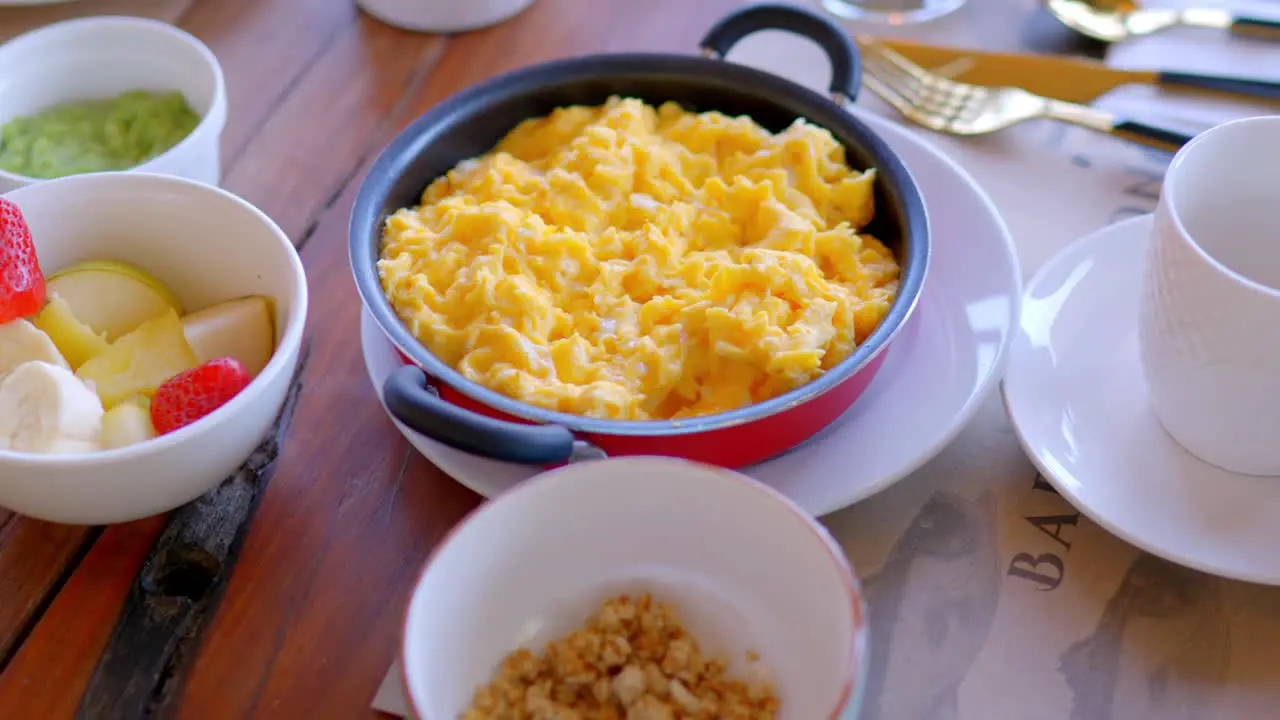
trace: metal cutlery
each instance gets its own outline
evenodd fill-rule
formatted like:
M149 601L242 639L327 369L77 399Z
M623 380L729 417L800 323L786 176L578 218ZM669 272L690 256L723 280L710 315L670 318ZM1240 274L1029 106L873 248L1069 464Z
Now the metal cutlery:
M1112 68L1096 60L1045 54L992 52L967 48L947 47L877 36L874 41L897 52L913 62L958 81L982 85L1013 85L1050 98L1073 102L1087 103L1120 86L1136 84L1182 91L1206 91L1280 101L1280 81L1210 74L1155 70L1131 70Z
M1280 20L1236 14L1221 8L1189 8L1185 9L1145 8L1134 0L1046 0L1046 6L1057 19L1070 28L1085 35L1104 42L1119 42L1132 37L1147 35L1177 26L1185 26L1227 30L1236 34L1280 41Z
M989 134L1028 120L1040 118L1054 119L1165 150L1175 150L1194 137L1188 133L1119 117L1109 112L1084 105L1047 98L1016 87L991 87L958 82L926 70L898 53L870 39L858 38L863 56L863 84L913 122L936 131L965 136Z

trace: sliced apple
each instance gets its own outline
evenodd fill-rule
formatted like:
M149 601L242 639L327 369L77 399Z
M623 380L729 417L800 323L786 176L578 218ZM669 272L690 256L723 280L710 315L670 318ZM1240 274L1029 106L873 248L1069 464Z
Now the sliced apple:
M137 402L126 399L105 413L102 419L101 444L104 449L119 448L139 443L154 438L156 434L150 418L150 412Z
M68 303L59 296L52 296L46 306L32 321L35 326L47 334L73 370L78 368L90 359L106 350L110 344L103 333L97 332L76 318Z
M157 317L144 323L135 330L119 338L107 349L81 366L76 374L83 380L92 384L106 408L110 409L136 394L151 395L164 382L175 375L196 366L198 362L184 335L181 320L172 308Z
M220 357L232 357L240 361L252 376L256 376L271 358L275 343L275 335L271 300L261 296L251 296L221 303L187 315L182 320L186 338L200 363Z
M176 296L161 282L145 270L127 263L111 260L96 260L74 264L52 275L46 282L47 291L60 297L67 303L73 316L96 332L105 334L107 341L113 341L168 310L181 314L183 309Z

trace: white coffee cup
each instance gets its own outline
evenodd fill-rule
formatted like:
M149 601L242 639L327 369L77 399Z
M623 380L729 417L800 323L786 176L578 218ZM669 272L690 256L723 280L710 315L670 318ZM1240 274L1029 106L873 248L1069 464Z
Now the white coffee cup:
M1180 149L1167 172L1156 212L1140 302L1139 349L1152 409L1170 436L1198 458L1233 473L1280 477L1280 115L1239 120L1214 127Z

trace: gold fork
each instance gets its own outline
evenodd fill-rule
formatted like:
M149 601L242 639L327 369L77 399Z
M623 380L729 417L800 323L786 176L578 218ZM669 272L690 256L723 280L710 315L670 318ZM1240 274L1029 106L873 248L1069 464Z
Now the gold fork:
M1030 119L1045 118L1057 120L1120 137L1164 150L1176 150L1192 138L1190 134L1121 117L1093 107L1046 98L1016 87L993 87L957 82L927 70L870 38L857 38L863 61L863 84L913 122L936 131L962 136L988 134Z

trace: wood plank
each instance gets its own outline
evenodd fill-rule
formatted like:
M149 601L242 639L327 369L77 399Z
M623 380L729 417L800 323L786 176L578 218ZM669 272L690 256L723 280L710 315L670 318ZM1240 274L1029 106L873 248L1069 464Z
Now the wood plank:
M376 144L370 137L399 98L399 90L412 81L412 74L422 74L444 40L436 38L424 44L422 37L357 18L353 11L331 16L315 13L332 9L333 3L291 3L312 13L312 33L299 35L304 42L326 50L319 60L304 53L281 53L279 44L273 49L245 39L237 24L219 24L237 9L230 5L211 15L200 4L181 24L202 35L216 49L227 71L229 85L236 88L238 79L253 80L266 52L275 64L295 62L306 76L280 88L284 96L272 116L251 129L260 134L245 141L247 163L244 169L232 162L227 178L228 188L262 204L262 198L280 197L279 208L292 208L290 234L297 239ZM24 583L21 595L16 588L3 588L6 601L0 616L0 639L18 637L30 616L65 571L47 555L60 549L73 553L80 545L70 541L85 534L86 529L49 526L18 518L19 527L36 529L22 534L32 537L53 527L68 539L62 543L47 543L43 556L27 552L30 542L14 548L16 553L0 553L0 570L6 557L18 557L43 571L13 575L11 584ZM107 702L138 701L140 696L115 693L119 674L112 664L114 656L109 656L84 708L104 709ZM339 18L346 27L337 27L338 41L331 46L317 39L314 26L326 17ZM234 111L224 147L235 147L237 119L251 118L257 108L251 104L248 111ZM365 88L370 91L343 93L333 103L335 86ZM283 16L275 13L252 33L278 25ZM169 647L159 668L171 660L176 647ZM147 672L124 657L124 664L135 672ZM260 99L265 91L259 83L252 96ZM192 526L180 520L174 529ZM235 187L242 178L249 188ZM346 142L333 143L334 137L347 138ZM305 168L294 163L311 160ZM192 517L192 509L180 512Z
M129 590L126 601L78 708L77 717L89 719L101 717L128 718L163 714L182 676L182 662L192 654L206 620L211 616L239 555L241 537L276 466L280 448L285 440L302 385L309 345L304 349L288 395L273 430L237 473L209 493L169 514L166 526Z
M23 637L75 566L86 543L91 543L97 534L88 527L46 523L6 513L4 518L0 518L0 629L0 670L5 667L9 658Z
M179 714L191 717L367 717L369 700L396 649L402 606L422 559L440 535L478 499L410 450L383 415L366 382L358 345L358 305L345 262L346 219L355 188L373 152L397 129L453 91L511 68L570 54L624 50L664 50L690 53L706 27L739 0L612 2L540 0L524 15L495 28L446 40L403 33L366 20L358 21L354 4L344 0L222 0L195 4L180 23L211 45L227 74L232 115L223 139L227 185L273 213L297 242L313 236L304 253L313 291L311 387L299 401L299 417L245 543L244 552L180 692ZM69 717L75 712L129 589L164 522L162 517L107 529L5 667L3 641L22 637L76 555L75 527L62 538L43 535L58 528L0 513L0 717ZM1004 5L981 11L1000 32L1021 32Z
M451 42L412 107L410 117L416 117L446 97L466 87L506 71L553 59L591 53L645 51L697 54L697 44L708 29L728 11L742 4L739 0L651 0L647 2L604 2L587 4L577 0L538 0L526 12L509 22L486 30L459 36Z
M386 419L368 384L357 344L359 312L346 258L346 222L357 184L352 181L320 221L317 231L303 253L313 290L312 326L316 334L310 373L328 380L302 397L292 437L246 541L244 553L188 677L178 708L179 717L236 717L265 714L289 717L372 717L368 704L397 649L402 608L419 566L435 541L479 499L411 451ZM397 129L427 107L426 94L451 92L477 79L524 62L508 53L551 48L556 55L597 49L589 28L630 22L630 14L618 19L618 4L591 13L569 0L540 0L535 8L551 8L545 15L529 12L501 27L453 39L444 52L450 58L455 46L485 35L498 50L478 50L486 59L466 67L434 68L428 78L429 88L416 94L390 129ZM638 24L655 32L657 45L691 47L709 23L736 0L721 0L696 7L668 0L652 11L679 19L681 9L695 13L690 23L648 23L637 12ZM594 36L621 48L628 35L643 48L642 38L615 28ZM337 416L349 433L336 436L331 430ZM559 26L572 15L574 31L561 35Z
M135 575L164 525L165 517L158 516L112 527L105 529L77 570L42 616L29 637L0 676L0 718L38 718L48 720L72 717Z
M24 637L39 613L51 600L50 594L57 591L96 534L88 527L50 524L19 516L0 508L0 669L4 668L16 648L14 643ZM86 9L68 4L56 6L6 9L0 12L0 41L37 26L87 14ZM176 20L189 6L191 0L101 0L95 4L96 12L102 14L124 14L156 18L167 21Z
M296 244L306 240L320 212L337 197L369 154L376 152L406 88L418 87L445 45L446 39L404 32L361 16L342 29L245 145L224 179L224 187L252 202L276 220Z
M435 539L479 500L424 461L412 459L407 445L390 424L368 384L358 346L360 305L356 304L345 251L345 216L351 200L350 191L326 217L321 231L303 253L313 294L312 327L315 333L309 376L329 379L301 396L292 435L281 456L280 465L247 536L244 552L188 676L178 709L179 717L245 717L268 710L289 717L353 717L363 713L394 649L403 591Z
M206 43L218 58L223 69L228 91L229 117L223 136L223 172L228 171L264 122L329 46L336 34L353 23L357 15L354 3L330 0L218 0L214 2L196 2L177 23Z
M311 71L316 54L325 51L333 34L355 26L357 12L350 4L303 0L269 3L228 1L194 4L178 23L204 40L217 54L226 74L232 112L224 138L224 155L230 162L261 126L278 100L297 88L298 76ZM83 550L83 544L93 538L89 528L48 524L14 516L0 538L0 627L0 667L4 666L14 641L20 639L33 620L32 616L49 602L48 593L58 591L61 582L74 569L65 566ZM339 159L333 168L319 177L338 182L359 162L358 156L348 160ZM318 194L334 192L320 182ZM262 65L270 63L272 73L261 73ZM349 53L340 60L350 61ZM226 163L234 171L234 162Z
M226 186L261 204L262 198L281 197L280 208L294 208L288 224L291 236L298 238L376 144L369 138L398 100L400 90L425 70L445 40L438 38L424 44L422 37L357 18L355 12L332 13L335 3L289 3L312 20L309 30L293 37L278 32L282 26L295 32L300 26L292 14L270 13L246 36L243 24L223 22L236 15L235 3L218 3L219 13L207 13L208 4L199 5L181 22L215 48L226 70L234 109L223 146L234 158L238 128L260 134L243 142L248 167L237 174L238 165L231 161ZM8 553L0 546L0 569L21 570L0 575L4 604L0 616L0 651L18 637L67 570L55 555L74 556L89 529L50 525L15 517L16 537L36 539L41 552L30 552L30 541L13 545ZM264 86L259 68L268 57L274 67L295 65L307 78L289 78L287 73L272 72L266 77L280 81L278 112L253 124L254 114L274 109L260 100L275 93ZM248 104L235 102L236 87L252 86ZM334 86L361 88L373 91L343 93L332 103ZM297 52L298 44L325 50L318 62L311 52ZM111 696L112 682L102 681L99 693ZM338 28L316 33L327 21L338 21ZM264 46L262 33L276 37L275 46ZM333 137L347 138L334 153ZM327 41L335 31L340 37L331 48ZM54 533L60 542L38 542ZM88 707L104 702L91 694ZM311 161L305 168L296 167L294 160ZM399 69L402 74L388 77L387 72ZM235 186L243 178L249 189ZM293 180L285 192L280 183ZM309 131L299 138L299 129Z

